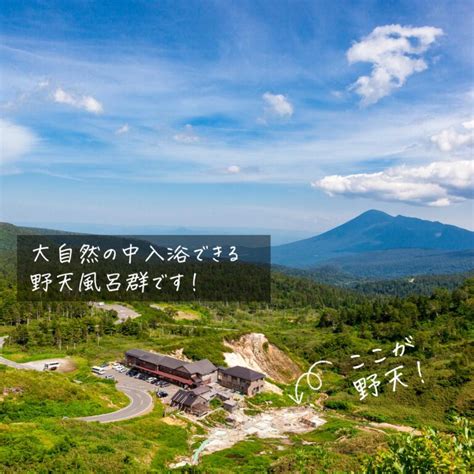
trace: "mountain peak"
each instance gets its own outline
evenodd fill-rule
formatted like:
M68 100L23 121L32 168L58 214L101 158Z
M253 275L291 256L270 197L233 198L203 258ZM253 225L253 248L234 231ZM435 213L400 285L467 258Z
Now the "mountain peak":
M376 222L378 221L383 222L394 219L394 217L382 211L372 209L362 213L348 222L364 221L367 222Z
M315 265L330 264L334 261L363 254L367 262L376 257L376 252L400 251L410 254L410 260L415 255L414 250L425 252L429 250L434 250L444 252L469 250L474 249L474 233L465 229L453 226L410 217L400 216L394 217L384 212L372 209L333 229L311 238L274 248L272 255L273 262L278 264L299 267L310 267Z
M329 233L338 234L348 232L352 232L357 229L366 229L372 226L377 225L381 225L392 221L394 217L384 212L377 210L372 209L364 212L356 217L341 225L327 232Z
M388 214L382 211L374 209L370 209L362 213L357 217L356 218L364 216L369 216L388 217L393 217Z

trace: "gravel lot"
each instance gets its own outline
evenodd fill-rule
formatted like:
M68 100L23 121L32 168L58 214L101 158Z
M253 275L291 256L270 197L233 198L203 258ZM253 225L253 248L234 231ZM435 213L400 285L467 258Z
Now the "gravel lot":
M94 308L105 310L113 310L117 312L118 318L116 324L122 323L128 319L135 319L141 315L133 309L123 305L117 304L106 304L95 302L93 304Z

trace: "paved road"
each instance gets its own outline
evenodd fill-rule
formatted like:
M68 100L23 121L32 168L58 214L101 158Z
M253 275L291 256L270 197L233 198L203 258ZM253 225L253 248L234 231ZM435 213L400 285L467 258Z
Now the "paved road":
M20 364L0 356L0 363L1 365L5 365L12 368L19 369L31 369L33 368L25 364ZM5 342L8 337L9 336L3 336L1 337L0 338L0 349L2 349Z
M90 422L108 423L121 421L140 416L150 412L153 408L153 398L148 392L142 389L123 385L117 385L116 388L126 394L130 400L130 404L126 407L117 411L105 414L80 418L79 420Z
M116 386L117 390L125 393L130 400L130 404L126 407L117 411L105 414L79 418L78 419L83 421L90 422L108 423L121 421L147 414L153 409L154 402L153 398L148 391L150 388L157 389L152 385L138 380L128 381L128 377L121 374L114 374L115 378L119 381ZM43 363L37 367L26 364L20 364L0 356L0 363L9 367L22 370L43 370ZM135 383L136 386L130 386L130 383Z
M148 392L149 388L147 383L141 381L137 381L140 385L133 387L128 384L125 376L121 376L116 388L126 394L130 400L130 404L126 407L117 411L101 415L78 418L80 420L88 422L93 422L108 423L121 421L140 416L150 412L153 408L154 402L153 398ZM26 364L20 364L0 356L0 363L9 367L22 370L43 370L43 365L41 364L37 367Z
M20 369L27 369L31 367L26 367L22 364L17 363L0 356L0 364L8 366L13 368ZM3 336L1 337L0 338L0 349L2 349L5 342L8 337L9 336Z
M0 364L4 365L17 369L24 369L22 370L28 369L33 370L32 368L25 364L16 363L16 362L6 359L0 356Z

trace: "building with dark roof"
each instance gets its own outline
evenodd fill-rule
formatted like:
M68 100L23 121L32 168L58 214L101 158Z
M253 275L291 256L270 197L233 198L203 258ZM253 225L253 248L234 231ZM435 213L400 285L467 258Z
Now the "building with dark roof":
M252 396L263 391L264 386L265 374L253 370L242 366L237 366L229 368L219 368L218 373L218 383L223 386L239 392L245 395Z
M185 370L191 374L198 374L204 376L214 373L217 369L215 365L211 363L207 358L202 360L186 364L183 366L184 370Z
M181 389L171 398L171 405L199 416L209 412L209 403L213 393L211 388L206 385L202 385L192 390L187 390Z
M217 381L217 369L210 361L206 359L190 363L168 356L136 349L132 349L125 352L125 357L127 365L139 370L164 379L172 383L184 386L196 386L211 383Z

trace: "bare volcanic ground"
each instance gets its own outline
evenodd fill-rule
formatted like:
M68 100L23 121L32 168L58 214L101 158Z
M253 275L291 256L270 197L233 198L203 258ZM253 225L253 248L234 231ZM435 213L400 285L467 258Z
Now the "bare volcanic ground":
M183 467L189 464L194 465L198 464L200 456L227 449L252 436L263 438L288 439L288 433L305 433L313 430L326 422L311 407L299 407L272 409L254 416L247 415L241 410L232 414L233 426L218 426L210 429L208 436L194 452L192 457L183 459L169 467L175 468Z
M239 340L223 343L233 352L224 353L224 357L228 366L233 366L237 365L244 366L263 373L273 380L282 383L289 383L295 380L302 372L300 368L290 357L277 347L269 342L264 334L258 333L252 333L242 336Z

